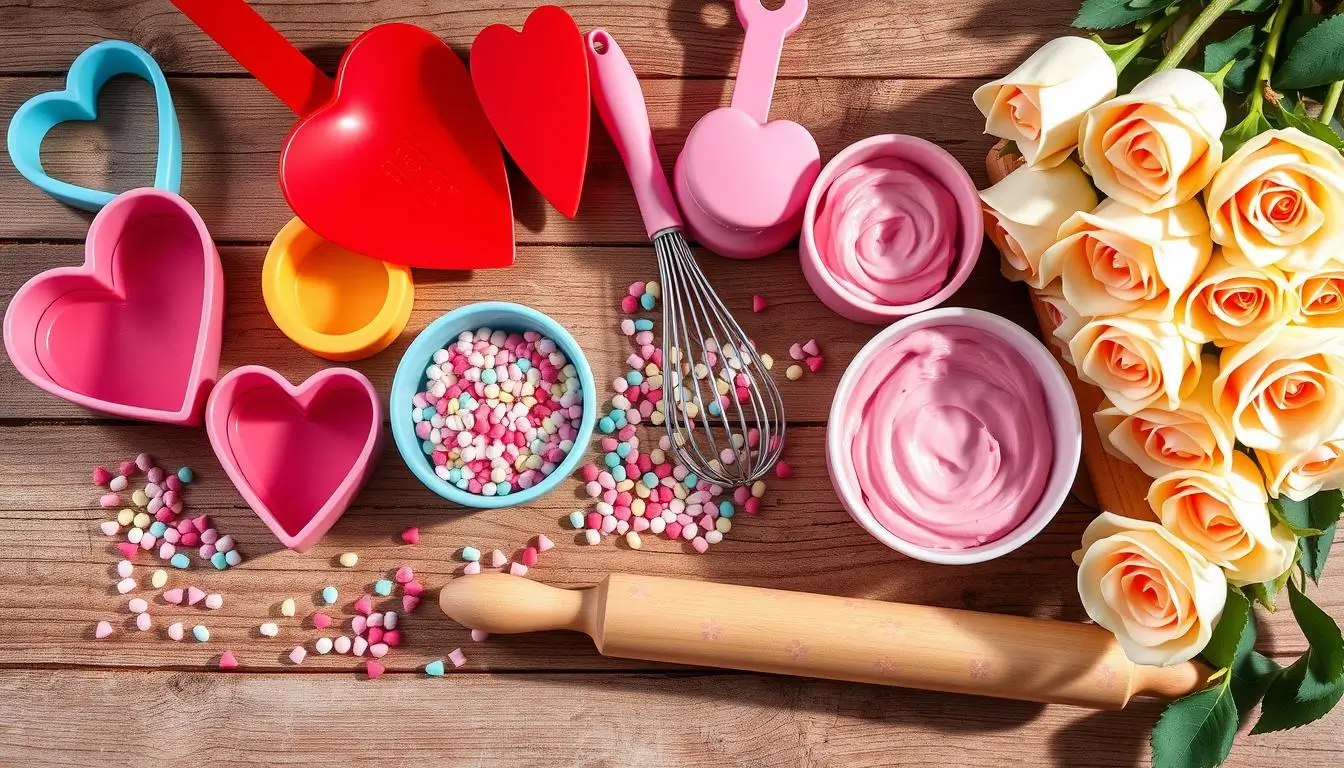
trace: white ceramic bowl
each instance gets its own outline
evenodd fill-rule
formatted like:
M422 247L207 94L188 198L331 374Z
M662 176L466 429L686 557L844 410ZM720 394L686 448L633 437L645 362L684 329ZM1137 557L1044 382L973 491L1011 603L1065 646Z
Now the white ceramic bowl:
M905 318L881 331L854 357L840 381L829 416L826 449L826 459L833 486L850 516L883 544L914 559L941 564L968 564L991 560L1015 550L1033 538L1051 521L1069 493L1081 459L1081 424L1077 401L1067 378L1050 351L1031 334L1009 320L987 312L962 308L940 308ZM908 542L880 525L864 503L843 434L836 426L842 423L841 412L851 397L856 382L875 354L889 341L920 328L947 325L969 326L992 333L1022 354L1039 377L1044 389L1054 446L1049 478L1034 511L1016 528L999 539L977 546L958 550L929 548Z

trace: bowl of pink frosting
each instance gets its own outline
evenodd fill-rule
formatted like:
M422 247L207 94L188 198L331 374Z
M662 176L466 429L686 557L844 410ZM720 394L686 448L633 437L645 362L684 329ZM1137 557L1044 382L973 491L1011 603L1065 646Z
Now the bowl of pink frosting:
M952 565L981 562L1007 554L1029 541L1049 523L1070 492L1081 458L1081 423L1077 403L1067 378L1047 348L1021 327L996 315L974 309L942 308L906 318L881 331L854 357L838 386L828 422L826 453L829 472L836 491L852 518L888 547L918 560Z
M836 313L855 321L878 325L939 306L967 281L980 252L983 234L981 207L974 181L956 159L933 143L908 135L884 134L862 140L841 151L823 168L806 202L800 240L802 271L815 294Z

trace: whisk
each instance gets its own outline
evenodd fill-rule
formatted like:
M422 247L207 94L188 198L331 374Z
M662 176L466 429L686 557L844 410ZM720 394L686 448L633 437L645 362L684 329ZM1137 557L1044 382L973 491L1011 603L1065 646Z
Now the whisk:
M754 345L735 320L700 269L682 234L683 225L654 145L642 91L629 62L611 35L600 28L587 34L588 57L598 111L624 161L646 229L657 253L663 301L663 416L673 451L688 471L719 486L737 486L759 479L777 462L783 447L786 424L781 396Z

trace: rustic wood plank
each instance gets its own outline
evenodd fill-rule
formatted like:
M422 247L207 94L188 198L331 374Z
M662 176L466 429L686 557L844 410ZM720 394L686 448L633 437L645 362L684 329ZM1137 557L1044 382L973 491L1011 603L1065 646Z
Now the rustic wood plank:
M905 559L884 548L851 521L835 499L822 461L824 428L798 428L789 439L797 474L787 481L773 479L760 516L740 516L725 542L699 557L683 545L649 537L639 552L613 540L589 547L561 521L582 502L574 481L529 506L474 513L449 505L419 485L389 446L369 486L331 532L309 554L282 551L222 474L200 430L100 425L8 427L0 444L0 466L24 469L0 474L0 579L10 594L0 605L0 666L72 663L96 666L203 667L226 646L237 650L249 669L286 669L288 648L318 636L305 621L280 619L284 630L278 640L260 638L255 630L286 596L297 598L301 618L316 609L316 593L330 583L343 594L333 616L350 616L350 604L376 580L402 564L411 566L432 591L461 569L455 552L465 544L513 553L539 532L558 542L530 575L560 586L587 586L616 571L705 579L814 592L1078 620L1084 619L1073 585L1075 569L1069 557L1094 513L1071 501L1045 531L1018 552L997 561L952 569ZM199 478L185 497L190 510L211 514L221 532L233 534L248 559L226 573L197 567L181 572L170 570L170 586L192 585L227 596L223 609L213 612L152 602L157 628L145 634L135 630L114 587L117 552L96 526L110 514L96 507L98 492L86 479L93 465L113 463L140 450L194 467ZM582 636L551 633L499 639L468 648L473 669L648 668L650 664L603 661ZM466 633L427 604L404 623L408 644L386 658L392 669L411 669L459 645L471 645ZM1262 649L1286 659L1304 649L1301 637L1286 612L1262 620ZM1332 614L1344 610L1344 563L1332 561L1314 599ZM210 644L168 642L162 631L171 620L204 621L215 636ZM146 585L158 558L142 552L136 560L141 597L158 593ZM92 627L101 618L115 622L119 634L108 642L92 640ZM410 524L421 527L421 545L402 546L396 535ZM344 669L354 662L333 655L303 668ZM355 569L337 568L336 558L343 551L357 551L362 559Z
M611 397L610 381L621 372L632 345L619 331L619 301L630 282L657 277L651 247L586 248L585 247L522 247L516 267L509 270L475 272L468 281L451 273L418 271L415 309L405 332L387 351L350 365L369 376L380 393L388 393L395 368L411 339L435 317L459 305L478 300L508 300L529 304L553 316L576 336L593 366L603 398ZM717 289L761 350L775 356L777 378L790 420L816 423L826 419L833 393L847 361L878 329L835 316L812 294L801 275L795 251L787 251L755 262L737 262L706 255L700 261ZM222 250L227 298L222 370L246 364L269 365L296 382L331 364L303 351L281 334L267 313L261 296L260 276L265 250L260 247L227 247ZM1035 327L1024 291L998 275L997 258L991 251L979 263L974 275L950 302L1005 314L1034 332ZM83 255L80 245L0 245L0 307L7 307L13 292L26 280L44 269L81 263ZM0 366L0 419L89 418L91 413L41 391L21 378L12 364ZM816 337L828 361L822 371L792 382L783 378L790 343ZM752 294L766 295L771 305L760 315L750 312Z
M884 0L812 0L807 19L785 45L780 74L791 77L887 77L898 76L983 77L1006 70L1043 40L1063 33L1074 12L1070 4L1036 0L951 4L938 0L902 0L898 14ZM165 0L11 0L0 4L0 72L51 72L64 70L82 48L106 38L128 39L148 49L167 72L243 72L236 63ZM563 3L583 30L604 26L618 39L642 76L718 77L734 71L743 35L730 3L717 0L640 0L636 2L603 1ZM480 28L498 22L520 28L536 0L455 0L451 3L416 0L252 0L251 5L325 69L333 71L343 49L359 33L380 22L411 22L439 34L464 57Z
M352 675L277 675L160 672L136 675L79 670L0 672L0 694L15 716L1 732L7 755L17 763L55 768L197 764L207 754L212 765L374 764L394 758L397 765L593 766L707 768L729 765L756 768L915 766L1089 765L1097 768L1148 765L1147 733L1159 711L1152 702L1109 713L830 682L742 675L453 675L440 681L395 674L371 683ZM1338 711L1306 731L1240 738L1227 765L1254 768L1317 763L1344 746ZM81 703L78 719L70 716L68 692L78 690ZM191 735L164 740L164 733Z
M267 243L292 215L279 192L276 176L279 150L294 121L293 115L254 80L239 78L172 78L170 82L182 127L184 151L183 194L199 210L217 241ZM814 80L783 81L775 92L773 115L801 119L813 132L825 160L852 142L877 133L898 132L933 138L955 155L984 186L983 161L988 141L981 133L983 122L971 101L972 81L926 80ZM97 188L126 189L152 180L155 148L152 93L148 87L128 77L110 83L102 103L104 121L60 126L49 136L43 161L54 176ZM578 219L570 221L554 211L518 173L511 174L517 240L521 243L642 243L647 241L625 171L600 122L594 126L585 190ZM92 215L63 206L29 185L7 161L0 169L0 240L82 239ZM670 171L687 133L698 118L728 99L729 82L716 80L652 81L644 83L653 127L665 168ZM60 78L0 77L0 115L7 115L36 93L60 87Z

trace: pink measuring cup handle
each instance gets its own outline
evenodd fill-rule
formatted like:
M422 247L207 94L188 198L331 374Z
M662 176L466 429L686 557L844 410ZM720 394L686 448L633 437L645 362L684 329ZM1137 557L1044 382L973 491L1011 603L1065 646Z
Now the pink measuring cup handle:
M590 72L595 85L594 96L598 112L623 160L630 179L647 233L651 239L662 230L682 227L682 221L678 212L654 143L645 102L637 77L617 42L604 29L590 31L585 37Z
M783 5L773 11L763 6L760 0L735 0L737 15L745 31L743 48L730 106L744 112L760 123L766 123L776 81L784 40L797 29L805 17L808 5L807 0L784 0Z

